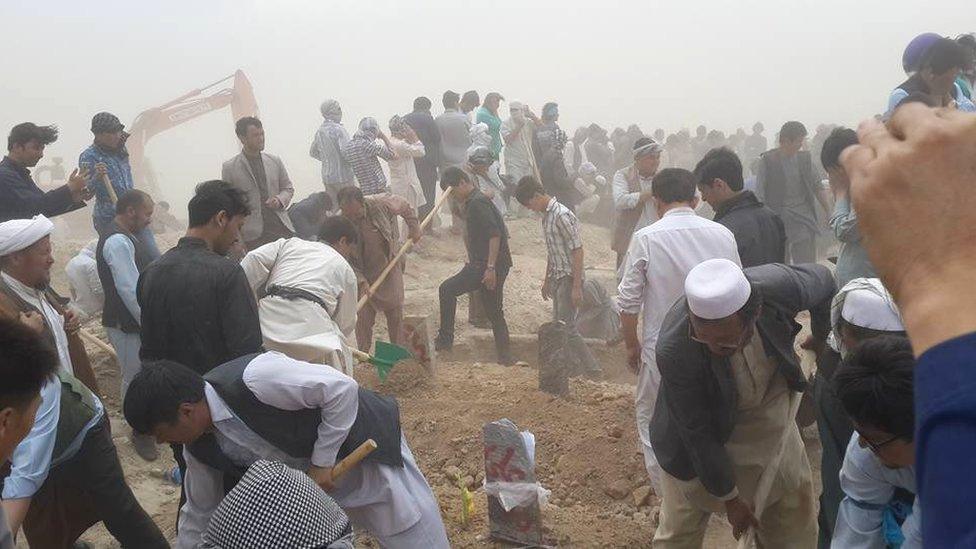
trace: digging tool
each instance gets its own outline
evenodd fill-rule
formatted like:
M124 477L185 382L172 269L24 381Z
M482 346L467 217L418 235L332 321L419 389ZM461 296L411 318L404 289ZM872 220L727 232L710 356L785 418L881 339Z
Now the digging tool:
M363 362L367 362L375 366L381 382L385 382L390 371L398 361L414 357L406 348L381 341L377 341L375 345L375 352L373 356L357 349L349 349L356 359Z
M377 443L372 439L368 439L347 456L337 463L332 470L332 478L334 482L341 477L377 448Z
M116 192L107 174L101 174L101 180L106 189L110 200L113 205L117 203L118 199Z
M118 360L117 354L113 348L97 337L83 329L79 329L78 332L83 339L109 354L113 359Z
M802 399L803 393L791 392L790 399L790 408L789 419L779 441L779 450L763 471L758 482L754 502L754 515L758 520L765 509L772 484L779 470L786 446L786 441L791 429L795 427L795 419ZM756 528L750 527L739 540L738 549L744 549L756 547Z
M359 301L357 305L357 311L361 310L386 279L389 274L407 252L414 244L413 240L408 238L394 257L370 286L366 294ZM450 196L454 188L450 186L441 196L425 219L421 223L419 229L422 232L433 219L441 207Z

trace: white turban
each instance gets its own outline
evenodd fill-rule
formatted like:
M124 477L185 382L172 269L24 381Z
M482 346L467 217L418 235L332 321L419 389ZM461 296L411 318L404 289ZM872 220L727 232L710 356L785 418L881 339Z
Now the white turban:
M894 300L878 278L858 278L850 281L834 295L831 307L831 323L833 330L829 342L832 348L839 353L843 351L839 332L841 318L853 326L887 332L901 332L905 330L897 307Z
M747 302L751 294L751 286L739 265L729 259L717 258L702 262L689 271L685 281L685 292L689 309L697 317L708 320L717 320L731 316L740 310Z
M31 219L16 219L0 223L0 257L20 251L29 247L50 234L54 227L53 223L43 215L38 215Z

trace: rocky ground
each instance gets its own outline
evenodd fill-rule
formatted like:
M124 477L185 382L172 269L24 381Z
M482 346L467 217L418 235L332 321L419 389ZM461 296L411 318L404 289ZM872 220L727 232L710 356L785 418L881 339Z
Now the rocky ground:
M549 319L551 306L542 300L539 290L545 267L545 249L538 220L524 219L510 223L515 266L506 285L506 313L516 344L517 357L529 366L507 368L493 363L494 353L489 331L466 326L466 302L460 302L456 349L439 356L439 366L433 379L416 364L397 366L388 382L381 386L372 371L362 366L356 376L362 384L396 396L401 403L403 428L419 464L438 498L453 547L503 547L488 539L486 497L481 487L484 476L481 431L485 423L505 417L536 435L536 471L542 485L553 492L542 514L549 544L561 547L650 547L658 501L649 488L636 438L633 399L635 377L625 368L623 347L595 346L606 375L599 381L573 380L568 397L558 398L538 390L537 352L533 342L538 326ZM132 449L119 414L117 365L103 352L90 347L105 402L112 417L116 443L129 482L141 503L168 535L173 536L179 490L161 477L173 462L168 455L154 463L143 462ZM407 314L431 315L437 325L437 286L460 266L463 249L460 240L445 230L425 240L407 262ZM607 230L584 225L587 275L612 280L613 255L607 244L609 237ZM66 231L57 237L55 286L67 291L60 268L85 241L82 235ZM722 516L711 518L706 547L734 547L730 531ZM465 484L474 492L475 512L468 525L461 522L461 493L457 483ZM98 547L118 546L100 525L83 537ZM819 465L819 446L815 440L807 442L812 463ZM363 548L377 545L365 535L358 542ZM106 340L96 321L86 327ZM173 245L177 235L167 235L160 246ZM377 337L385 337L385 328L380 321Z

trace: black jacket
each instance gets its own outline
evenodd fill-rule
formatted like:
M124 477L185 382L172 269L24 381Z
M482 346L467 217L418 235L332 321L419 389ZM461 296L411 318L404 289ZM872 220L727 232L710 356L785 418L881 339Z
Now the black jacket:
M706 346L691 340L686 298L681 298L671 309L664 320L656 350L657 364L661 377L660 391L649 429L652 446L661 467L671 475L682 480L699 479L708 492L717 497L727 496L736 485L732 462L724 447L736 423L737 393L728 357L713 356ZM829 268L815 264L794 265L770 264L744 270L747 279L763 293L762 310L755 326L769 357L794 391L803 391L807 385L794 350L794 339L801 327L794 320L799 311L810 310L812 334L822 342L829 332L830 303L837 288Z
M713 220L728 228L735 237L742 266L746 268L771 263L785 263L786 236L784 224L778 215L760 201L752 191L743 191L735 197L725 202L716 212Z
M44 192L34 182L28 169L20 166L8 157L4 157L0 164L0 222L16 219L28 219L38 214L42 214L48 217L53 217L84 207L84 203L75 203L67 184L51 191Z
M142 342L140 357L144 360L171 360L184 365L203 375L216 366L241 356L262 351L262 338L256 302L244 272L239 264L208 249L202 239L183 237L177 245L151 264L141 273L137 287L137 296L141 311Z

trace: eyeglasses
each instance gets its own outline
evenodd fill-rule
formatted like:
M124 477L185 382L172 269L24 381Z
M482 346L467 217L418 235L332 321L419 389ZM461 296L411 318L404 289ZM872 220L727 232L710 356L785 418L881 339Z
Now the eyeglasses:
M865 443L873 453L877 455L881 450L882 447L893 442L900 437L893 436L879 443L874 443L869 439L862 433L858 432L858 435L861 441Z
M704 345L713 345L725 351L735 351L743 347L748 340L753 336L755 326L754 322L749 322L739 338L738 342L734 344L716 343L707 341L700 338L695 335L692 324L689 321L688 335L691 340Z

